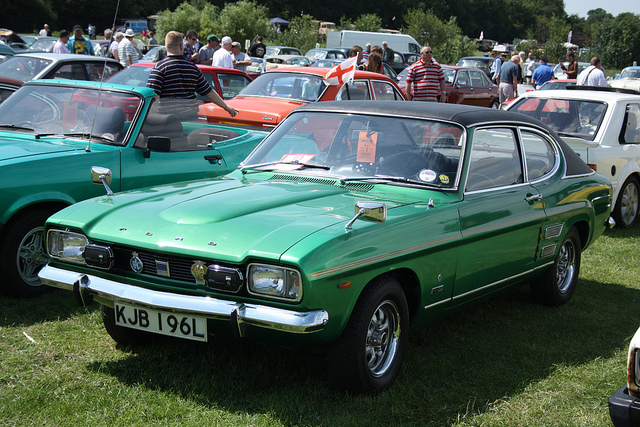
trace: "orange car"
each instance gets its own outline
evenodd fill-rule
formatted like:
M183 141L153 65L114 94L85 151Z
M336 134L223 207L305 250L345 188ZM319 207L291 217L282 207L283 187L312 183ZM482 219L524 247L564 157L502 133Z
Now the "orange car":
M248 85L236 96L225 103L239 111L233 119L225 111L211 103L200 105L199 115L211 123L221 123L250 126L273 127L280 123L293 109L311 102L355 99L362 100L406 100L405 96L394 81L382 74L363 71L356 71L354 79L350 84L329 86L323 83L323 78L328 73L328 68L304 67L291 67L291 68L271 70L261 75Z

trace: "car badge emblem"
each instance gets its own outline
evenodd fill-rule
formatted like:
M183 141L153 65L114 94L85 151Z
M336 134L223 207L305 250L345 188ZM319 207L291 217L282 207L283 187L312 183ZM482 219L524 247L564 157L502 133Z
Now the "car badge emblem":
M132 251L132 257L130 260L130 266L133 271L137 273L141 273L143 271L144 265L141 259L139 258L138 253L134 251L133 253Z
M157 273L159 276L170 277L169 263L165 261L156 260L156 269Z
M201 261L194 261L191 267L191 273L195 279L196 284L201 285L205 285L205 278L207 270L208 269L205 263Z

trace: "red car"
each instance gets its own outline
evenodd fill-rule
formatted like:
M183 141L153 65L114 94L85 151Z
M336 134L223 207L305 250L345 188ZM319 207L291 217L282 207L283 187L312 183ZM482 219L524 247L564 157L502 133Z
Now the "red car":
M447 96L447 102L452 103L483 106L497 109L499 106L499 95L498 86L491 82L484 72L478 68L441 65L445 76L445 80ZM404 92L406 85L406 79L409 69L407 68L398 75L399 85Z
M206 117L208 122L250 126L273 127L280 123L293 109L311 102L354 99L363 100L407 100L395 81L382 74L356 70L353 82L347 85L326 86L322 80L329 70L321 67L293 67L271 70L258 77L233 99L227 101L228 105L238 110L238 114L233 118L220 108L211 103L200 105L200 118Z
M239 70L202 65L197 65L204 75L205 78L209 83L218 93L225 100L233 97L253 80L245 73ZM135 63L114 75L106 81L110 83L121 84L133 86L145 86L154 63ZM199 100L203 102L209 102L203 97L196 94Z

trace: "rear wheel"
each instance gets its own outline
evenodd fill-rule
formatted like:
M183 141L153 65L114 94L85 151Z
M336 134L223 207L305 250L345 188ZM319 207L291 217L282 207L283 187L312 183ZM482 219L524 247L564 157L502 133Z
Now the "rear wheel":
M328 360L330 373L336 386L352 394L373 393L388 387L394 382L400 370L404 353L406 348L408 324L408 311L406 299L402 289L396 280L389 278L382 278L371 284L363 293L356 305L349 321L341 337L330 348Z
M623 228L630 228L635 224L639 213L639 201L640 187L637 178L631 176L626 180L621 189L614 211L614 217L618 225Z
M104 305L101 305L101 316L106 330L113 340L122 345L131 346L143 345L151 341L153 334L144 331L120 326L116 324L115 313L114 309Z
M552 306L558 306L564 304L570 300L576 288L579 274L581 257L581 244L579 235L575 227L572 227L567 234L560 247L553 265L549 268L537 282L531 283L530 287L532 295L535 301L542 304Z
M490 108L495 109L499 109L500 107L500 105L499 100L496 99L490 104Z
M44 247L44 237L43 233L45 220L54 213L47 209L37 209L21 215L6 226L7 231L0 244L0 267L5 276L5 292L11 295L22 297L30 297L39 295L50 289L43 285L38 276L39 271L49 260Z

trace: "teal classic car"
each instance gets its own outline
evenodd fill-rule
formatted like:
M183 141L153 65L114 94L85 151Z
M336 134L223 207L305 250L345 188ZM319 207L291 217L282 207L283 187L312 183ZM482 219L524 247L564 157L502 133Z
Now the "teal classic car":
M138 344L158 333L205 342L210 334L224 333L291 346L328 344L328 372L338 386L353 394L374 392L391 385L400 370L409 328L420 327L454 310L512 286L529 283L535 301L554 306L568 302L576 288L582 252L609 226L612 192L609 180L593 171L541 122L505 111L460 105L377 101L342 101L310 104L294 110L234 172L223 177L131 191L81 202L53 215L45 225L50 262L39 274L45 284L73 291L81 304L100 303L106 331L120 344Z
M257 145L267 133L208 125L204 123L181 121L173 112L179 112L179 106L172 106L171 111L155 102L152 89L65 80L42 80L26 83L0 106L0 266L3 276L0 292L21 296L35 295L49 288L42 285L37 276L38 270L48 261L43 243L42 228L47 217L57 211L78 201L102 194L102 190L89 181L91 166L108 167L112 174L112 190L119 191L178 181L218 176L233 170ZM197 104L192 110L197 113Z

